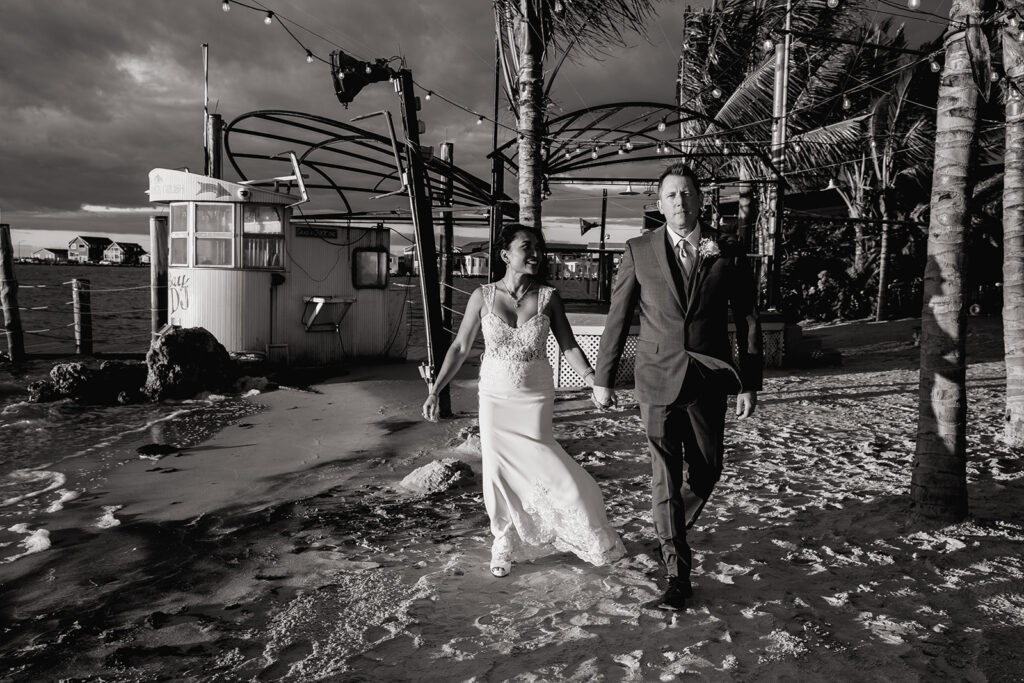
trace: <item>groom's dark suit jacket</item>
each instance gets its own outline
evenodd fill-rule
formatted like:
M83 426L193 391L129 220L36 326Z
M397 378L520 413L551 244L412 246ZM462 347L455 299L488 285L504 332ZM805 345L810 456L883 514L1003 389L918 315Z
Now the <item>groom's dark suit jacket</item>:
M612 387L634 312L639 304L640 328L635 363L635 394L638 402L653 405L669 405L678 397L687 373L691 371L699 372L704 386L714 387L725 393L760 390L762 383L762 338L755 302L753 277L739 241L733 236L702 228L702 244L706 239L719 246L718 256L699 256L688 282L683 282L682 270L671 249L665 226L627 241L613 287L612 300L600 346L595 381L597 386ZM736 331L738 363L734 361L728 330L730 308Z

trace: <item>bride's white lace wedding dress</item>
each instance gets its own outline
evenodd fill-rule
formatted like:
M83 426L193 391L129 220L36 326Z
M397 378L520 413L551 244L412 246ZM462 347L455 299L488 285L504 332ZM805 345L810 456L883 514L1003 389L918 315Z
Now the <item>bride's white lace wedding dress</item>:
M554 551L568 551L597 566L619 559L626 552L617 533L608 523L602 495L594 479L554 440L552 422L554 394L552 371L544 352L551 325L546 310L554 288L542 287L538 294L538 313L516 328L492 311L496 284L483 285L484 307L481 322L486 347L480 369L479 394L479 416L483 477L483 493L494 539L493 556L526 561Z

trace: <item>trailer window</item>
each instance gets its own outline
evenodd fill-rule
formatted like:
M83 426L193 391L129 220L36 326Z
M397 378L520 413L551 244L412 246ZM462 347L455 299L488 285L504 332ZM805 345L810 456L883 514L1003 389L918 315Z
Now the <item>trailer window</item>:
M242 268L255 268L278 269L283 268L283 248L284 244L283 223L279 209L273 206L257 205L244 205L242 224L243 231L242 254Z
M388 284L388 251L384 249L356 249L353 253L353 283L356 288L386 288Z
M189 203L172 203L170 207L169 222L169 259L168 264L172 266L188 266L188 227Z
M195 266L232 267L234 260L234 205L229 203L211 203L209 204L196 204L195 215Z

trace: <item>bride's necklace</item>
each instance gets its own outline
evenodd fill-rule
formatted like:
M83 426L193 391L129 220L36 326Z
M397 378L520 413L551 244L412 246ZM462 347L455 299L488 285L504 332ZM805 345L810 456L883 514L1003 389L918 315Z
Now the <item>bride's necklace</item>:
M528 284L522 294L516 297L506 283L504 279L500 281L502 286L513 301L514 308L518 309L522 300L533 288L533 283Z

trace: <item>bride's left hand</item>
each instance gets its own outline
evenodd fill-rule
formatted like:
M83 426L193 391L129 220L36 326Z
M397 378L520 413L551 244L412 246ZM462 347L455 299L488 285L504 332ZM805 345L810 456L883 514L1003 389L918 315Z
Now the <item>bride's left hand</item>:
M433 422L437 422L439 418L439 413L440 411L438 398L436 394L429 394L423 405L422 410L423 417L427 420Z

